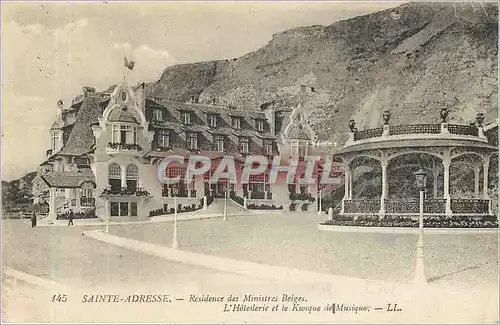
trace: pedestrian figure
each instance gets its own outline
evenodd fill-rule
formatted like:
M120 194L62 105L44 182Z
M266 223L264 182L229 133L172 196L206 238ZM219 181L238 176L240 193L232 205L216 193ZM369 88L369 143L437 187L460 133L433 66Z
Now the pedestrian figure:
M73 223L74 215L72 210L70 210L69 214L68 218L69 216L68 226L73 225Z
M32 227L36 227L37 223L37 217L35 211L33 211L31 217L31 223Z

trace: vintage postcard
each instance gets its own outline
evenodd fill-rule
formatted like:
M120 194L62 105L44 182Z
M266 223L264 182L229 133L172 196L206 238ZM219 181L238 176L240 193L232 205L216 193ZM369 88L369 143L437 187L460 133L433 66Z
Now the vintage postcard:
M383 2L379 1L241 2L14 2L2 1L1 45L2 57L2 321L8 323L106 323L110 322L147 323L493 323L499 321L498 176L498 2Z

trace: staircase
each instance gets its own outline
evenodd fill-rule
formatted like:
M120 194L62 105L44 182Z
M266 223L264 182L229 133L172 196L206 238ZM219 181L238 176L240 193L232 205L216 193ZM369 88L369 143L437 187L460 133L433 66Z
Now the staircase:
M227 202L227 214L230 215L246 215L251 214L251 212L245 209L234 202L230 199L228 197ZM221 216L224 212L224 199L214 199L214 200L207 208L207 210L203 211L204 213L211 214L221 214Z

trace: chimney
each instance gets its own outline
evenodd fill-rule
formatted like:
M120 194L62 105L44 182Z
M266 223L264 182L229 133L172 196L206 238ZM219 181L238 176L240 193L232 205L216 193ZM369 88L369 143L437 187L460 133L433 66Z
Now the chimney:
M84 97L87 97L87 95L92 94L94 94L96 90L94 87L85 86L84 85L83 90Z

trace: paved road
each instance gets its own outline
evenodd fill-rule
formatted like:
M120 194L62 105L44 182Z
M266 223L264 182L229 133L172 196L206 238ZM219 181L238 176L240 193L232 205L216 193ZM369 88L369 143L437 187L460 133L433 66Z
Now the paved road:
M169 305L147 304L133 305L81 304L82 294L108 293L135 294L162 292L187 299L189 295L244 293L278 295L286 293L306 296L310 305L340 302L350 295L330 291L324 284L300 285L280 284L167 261L159 258L107 245L81 235L83 228L59 227L32 228L26 223L16 220L2 222L3 238L3 262L5 266L63 283L86 288L69 294L72 304L51 304L52 291L8 285L3 289L8 319L12 321L120 321L124 322L183 321L215 322L223 320L235 322L262 321L265 315L254 313L221 314L222 305L181 303ZM387 265L411 268L414 236L388 235L342 234L317 232L317 217L306 219L299 215L283 216L254 216L231 218L226 223L219 219L187 221L180 224L180 242L184 249L259 262L320 270L339 270L349 275L384 278L406 275L405 271L397 268L393 272ZM446 291L450 297L468 297L452 304L450 299L434 294L447 304L441 306L430 299L425 309L413 303L415 298L412 292L409 300L397 300L407 309L403 314L355 315L342 315L295 313L272 315L265 319L284 322L301 321L380 321L418 321L415 316L433 317L432 321L468 321L491 320L491 306L498 306L489 292L478 290L452 292L454 285ZM461 253L460 264L471 265L486 261L497 261L497 255L492 255L497 239L486 237L445 237L429 240L428 259L439 265L428 264L432 274L437 269L455 269L456 265L449 265L436 257L436 252L451 254ZM171 243L172 223L112 226L112 233L167 245ZM483 282L491 277L484 267L467 271L477 273L470 276L477 277L479 272ZM359 299L344 301L348 303L366 303L361 294ZM387 297L381 300L384 304L395 300ZM383 258L382 262L374 263L378 258ZM451 310L464 311L460 315Z
M391 280L405 283L412 278L417 239L416 235L406 234L376 234L325 232L317 230L317 225L324 216L297 214L284 215L259 215L230 217L226 223L219 219L210 219L179 222L179 241L182 249L190 251L262 263L375 280ZM496 234L434 234L425 236L425 257L427 276L436 283L451 283L477 285L495 285L498 281L498 239ZM172 223L162 223L112 228L112 233L117 235L168 246L172 239Z
M229 275L203 268L190 266L178 263L172 263L159 258L105 244L81 235L83 228L61 227L47 227L31 228L28 224L18 220L10 220L2 222L3 234L2 256L4 265L23 272L69 285L84 287L110 287L123 288L124 286L142 288L154 288L163 284L170 287L189 286L197 288L228 278L238 281L239 277L235 275ZM90 226L86 229L96 229Z

